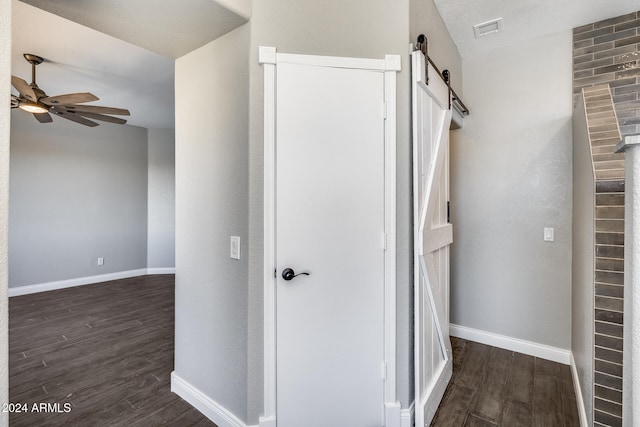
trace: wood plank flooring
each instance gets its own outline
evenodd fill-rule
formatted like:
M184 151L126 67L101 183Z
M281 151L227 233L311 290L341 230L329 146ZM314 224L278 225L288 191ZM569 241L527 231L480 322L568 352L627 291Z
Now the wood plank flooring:
M452 337L453 357L453 376L431 425L433 427L489 427L493 426L514 427L580 427L571 373L568 366L529 356Z
M174 276L146 276L11 298L9 302L10 402L28 405L27 413L10 413L10 425L15 427L62 426L123 426L128 425L151 426L202 427L215 425L170 390L170 374L173 368L174 335ZM432 424L436 427L493 426L571 427L579 425L571 374L566 366L453 337L454 375ZM32 404L57 404L46 409L60 412L35 412ZM65 412L65 403L70 405L70 412Z
M15 427L58 426L120 426L131 425L148 426L167 425L179 427L215 425L170 390L170 374L173 369L174 337L174 277L165 275L140 277L9 298L9 364L10 402L28 406L25 413L10 412L10 425ZM33 404L52 403L48 408L37 406L42 412L34 411Z

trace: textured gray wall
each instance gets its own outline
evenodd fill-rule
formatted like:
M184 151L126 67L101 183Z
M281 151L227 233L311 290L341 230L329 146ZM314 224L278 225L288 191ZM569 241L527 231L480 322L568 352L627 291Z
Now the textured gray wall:
M158 268L175 268L175 134L174 130L148 129L148 213L147 262L147 268L151 269Z
M8 387L8 306L8 220L10 137L10 112L9 105L0 106L0 338L0 402L9 402ZM11 31L11 1L0 1L0 40L4 41L0 45L0 99L5 99L10 95ZM4 426L8 425L8 413L0 412L0 425Z
M594 300L594 266L595 192L595 180L584 103L581 95L576 105L573 118L573 194L572 219L573 223L572 252L572 313L571 346L580 383L580 387L589 425L593 424L593 356L594 334L593 326Z
M463 59L464 79L464 100L472 112L461 129L452 133L452 219L455 229L452 256L451 321L455 324L568 350L571 346L571 198L572 191L571 152L572 141L571 62L571 31L564 32L505 48L477 57ZM543 227L555 227L555 243L543 242Z
M178 59L176 63L176 289L175 373L242 420L246 420L247 402L247 332L248 210L248 112L249 88L248 65L249 26L245 25L206 45ZM229 239L231 235L241 236L241 260L229 258Z
M9 274L10 288L75 278L146 268L147 256L147 131L143 128L105 124L95 128L88 128L68 121L56 119L54 123L42 125L23 111L14 111L11 116L11 152L9 244ZM104 257L104 266L97 266L97 257Z

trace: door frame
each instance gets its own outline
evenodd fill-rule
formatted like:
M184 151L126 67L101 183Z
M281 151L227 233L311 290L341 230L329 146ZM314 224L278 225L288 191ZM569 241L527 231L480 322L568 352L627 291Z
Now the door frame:
M384 394L385 426L390 427L400 426L400 404L396 399L396 74L401 68L401 57L397 55L386 55L384 59L370 59L277 53L275 47L259 46L259 62L264 69L264 259L263 281L264 287L264 341L263 345L264 357L264 413L259 422L260 427L276 427L277 419L276 390L276 331L275 222L275 196L276 98L276 67L278 63L284 63L341 68L368 70L384 73L385 105L380 107L385 109L384 142L385 169L384 174L385 198L384 215L385 219L384 288L384 365L382 374L385 378Z

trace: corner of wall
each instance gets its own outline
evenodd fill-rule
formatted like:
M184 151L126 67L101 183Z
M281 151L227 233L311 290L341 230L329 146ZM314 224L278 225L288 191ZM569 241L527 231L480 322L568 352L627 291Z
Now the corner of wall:
M176 259L175 373L211 400L241 421L247 417L248 301L248 218L248 131L247 120L249 98L247 52L249 44L249 28L244 25L176 60ZM229 239L231 235L241 237L241 260L229 258ZM206 111L193 105L192 93L214 94L209 97Z
M0 108L0 402L9 402L8 385L8 290L8 221L10 134L10 110L9 105L5 103ZM0 6L0 40L4 40L0 45L0 99L6 99L10 97L11 51L11 28L12 14L10 1L1 1ZM0 414L0 425L8 425L8 413L3 411Z

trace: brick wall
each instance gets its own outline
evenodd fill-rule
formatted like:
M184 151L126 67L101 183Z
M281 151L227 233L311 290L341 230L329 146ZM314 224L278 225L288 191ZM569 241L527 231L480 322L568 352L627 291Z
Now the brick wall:
M574 102L584 87L594 165L596 172L596 196L595 217L596 265L594 289L595 310L594 317L594 426L622 426L622 402L623 299L624 205L624 155L612 153L620 137L611 127L615 127L615 118L604 111L604 104L613 102L621 136L640 133L640 11L574 28L573 63L573 80Z
M605 20L575 28L573 32L574 47L573 52L574 75L573 80L574 100L577 98L582 88L602 84L609 84L612 90L615 105L622 136L640 133L640 11L618 17Z
M621 139L609 85L601 85L583 89L589 138L595 175L595 231L594 335L594 425L617 426L622 424L623 303L624 247L624 153L614 153L615 146Z

